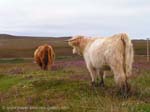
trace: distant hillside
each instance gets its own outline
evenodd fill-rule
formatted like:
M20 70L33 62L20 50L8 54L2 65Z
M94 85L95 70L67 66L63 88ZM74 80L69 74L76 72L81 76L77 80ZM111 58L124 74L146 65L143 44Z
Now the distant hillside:
M48 44L52 45L54 48L57 56L65 56L72 55L72 53L71 49L64 40L66 40L70 38L71 37L42 37L18 36L11 35L5 34L0 34L0 58L17 57L33 57L34 50L40 45L47 43ZM146 40L132 40L133 42L135 53L136 54L141 55L145 55L146 53Z
M0 39L10 39L15 37L12 35L4 34L0 34Z
M53 46L57 55L65 56L66 55L71 55L71 49L64 40L71 38L69 37L60 37L56 38L52 37L37 37L21 36L15 36L3 34L1 34L0 37L0 58L15 57L33 57L33 53L36 48L40 45L45 44L49 44Z
M51 38L52 39L58 39L58 38L63 40L71 37L72 36L64 37L42 37L38 36L40 37L32 36L18 36L6 34L0 34L0 39L10 39L23 38L31 38L29 39L36 38L43 38L41 39L46 38L44 39L48 38L47 39Z

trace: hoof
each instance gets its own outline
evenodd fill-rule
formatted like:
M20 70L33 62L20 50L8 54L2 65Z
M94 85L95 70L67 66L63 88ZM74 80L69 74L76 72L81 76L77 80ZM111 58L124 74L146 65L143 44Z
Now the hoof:
M120 88L119 92L123 98L128 98L130 94L130 85L126 84L128 85L123 85L122 88Z
M97 87L98 86L95 82L91 82L91 86L93 87Z
M104 82L100 82L99 85L101 87L105 87Z

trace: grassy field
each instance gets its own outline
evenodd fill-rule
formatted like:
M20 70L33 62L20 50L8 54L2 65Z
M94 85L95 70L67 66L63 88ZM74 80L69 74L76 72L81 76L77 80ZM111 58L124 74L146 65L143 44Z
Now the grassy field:
M133 77L128 81L131 85L131 89L130 94L128 98L123 97L117 93L117 89L114 82L113 77L108 77L104 80L106 85L104 88L96 87L92 87L90 84L90 77L84 62L81 57L74 56L71 54L71 50L63 40L66 38L57 38L59 39L47 38L44 39L40 38L35 39L33 38L20 38L1 38L0 39L4 41L0 41L0 58L1 56L0 63L0 112L58 112L150 112L150 63L145 61L147 59L143 56L136 56L135 61L133 67ZM44 71L40 70L38 66L33 63L32 55L35 48L39 45L47 42L51 43L55 48L55 50L59 56L57 56L55 64L53 66L51 71ZM135 41L134 48L136 54L141 54L145 53L144 48L145 45L143 41ZM12 39L11 41L8 39Z

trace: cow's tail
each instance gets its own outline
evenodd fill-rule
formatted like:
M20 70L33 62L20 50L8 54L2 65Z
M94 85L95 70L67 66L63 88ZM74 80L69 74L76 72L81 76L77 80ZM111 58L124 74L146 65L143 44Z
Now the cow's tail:
M48 51L48 46L46 46L45 49L44 58L44 62L45 66L47 66L49 61L48 56L49 52Z
M124 46L124 51L123 56L124 54L123 58L124 56L124 66L123 64L124 68L124 71L126 75L126 78L130 77L132 74L132 70L133 58L134 54L133 47L132 43L127 34L123 33L125 34L121 34L121 38Z

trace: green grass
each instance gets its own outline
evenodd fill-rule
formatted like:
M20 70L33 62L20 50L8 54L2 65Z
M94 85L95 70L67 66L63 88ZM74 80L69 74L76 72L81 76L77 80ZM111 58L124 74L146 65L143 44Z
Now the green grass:
M27 59L19 58L11 58L9 59L0 59L0 63L23 63L29 61L31 61L31 59Z
M0 78L0 91L6 91L14 85L15 85L20 82L18 81L21 81L21 78L20 77L16 77L6 76L1 75Z
M82 77L90 77L85 67L79 67L72 65L68 68L68 67L64 68L54 71L40 71L38 67L33 64L27 62L25 63L5 63L5 66L9 66L9 69L1 66L0 73L1 73L0 78L0 103L1 107L0 111L7 111L7 109L2 109L2 107L13 107L17 106L22 107L47 107L51 110L48 111L61 112L118 112L150 112L150 79L149 77L150 71L143 70L139 76L129 81L132 88L132 92L128 98L124 98L120 95L117 94L117 89L114 82L113 78L111 77L105 79L106 86L105 88L95 87L91 87L89 83L91 81ZM7 74L3 71L14 69L14 65L19 68L23 68L24 72L18 73L14 72L14 74ZM28 110L34 112L44 112L40 109ZM10 110L9 111L14 112L17 110ZM59 108L65 108L64 109ZM44 110L47 111L49 110Z

